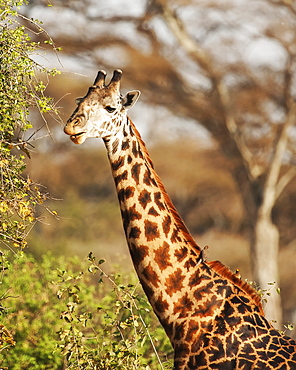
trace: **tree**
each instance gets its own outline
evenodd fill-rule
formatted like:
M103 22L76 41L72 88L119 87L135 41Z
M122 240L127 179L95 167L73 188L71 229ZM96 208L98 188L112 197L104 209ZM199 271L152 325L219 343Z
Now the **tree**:
M29 141L38 132L37 127L29 139L25 139L25 134L32 126L29 117L31 109L36 108L45 120L44 114L49 112L53 114L55 111L51 99L44 95L46 84L38 77L39 71L45 76L54 75L56 71L47 71L34 60L32 55L37 52L40 45L29 38L30 27L21 25L25 18L18 11L21 6L27 3L22 0L16 1L0 0L0 15L1 19L0 30L0 169L0 212L1 272L1 283L8 266L5 249L24 248L28 245L26 239L28 233L38 219L36 207L43 204L48 196L41 189L31 178L22 176L26 165L25 158L30 156L30 148L34 147ZM0 337L0 348L6 343L10 333L8 329L2 327ZM28 24L33 24L40 34L44 32L37 21L31 19ZM0 305L0 313L4 314L6 310L4 304ZM1 300L5 299L5 292L1 292ZM14 342L11 338L9 345Z
M56 70L48 71L37 63L32 56L36 52L40 45L30 39L28 34L30 30L22 24L24 17L15 10L23 5L25 1L11 1L1 0L0 5L1 12L0 55L1 62L0 77L0 157L1 179L0 202L0 238L4 245L23 248L27 246L26 237L28 230L36 222L37 218L35 211L36 205L42 205L47 196L41 192L40 188L29 178L24 178L22 174L26 166L25 158L30 156L30 149L34 148L30 142L35 136L38 131L36 127L32 135L25 140L25 132L33 127L29 119L30 110L35 107L42 116L46 124L44 113L55 112L51 98L46 97L44 93L46 86L38 76L40 71L44 75L55 75ZM37 21L29 20L38 30L44 33Z
M276 283L266 306L267 317L281 323L280 297L276 292L279 282L278 263L279 231L273 220L273 209L279 197L296 173L293 164L295 160L293 128L295 121L295 107L293 85L295 81L295 23L296 11L295 4L284 0L262 0L254 2L217 1L151 0L138 4L126 2L125 8L109 6L100 1L95 8L90 0L82 4L70 1L64 2L56 0L53 4L62 13L66 7L81 18L69 32L59 31L55 39L64 46L64 52L70 55L75 52L80 58L109 69L116 67L124 68L126 77L132 85L145 91L144 95L149 103L164 106L174 114L194 120L208 130L227 159L231 161L231 171L240 193L245 212L245 233L249 236L254 278L262 289L268 289L269 283ZM120 56L123 66L117 65ZM51 25L56 23L50 18Z

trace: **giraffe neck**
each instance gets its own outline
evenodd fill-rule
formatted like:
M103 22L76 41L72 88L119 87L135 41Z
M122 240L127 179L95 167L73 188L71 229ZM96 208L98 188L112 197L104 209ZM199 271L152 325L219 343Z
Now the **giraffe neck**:
M190 343L190 335L194 335L196 342L213 324L213 319L223 312L227 296L234 295L234 301L238 293L244 300L244 304L249 305L248 310L263 313L259 297L253 289L236 277L223 265L219 261L203 262L202 252L193 239L173 205L154 169L144 144L137 130L129 118L123 117L126 121L121 132L104 139L118 195L125 233L133 263L144 290L152 306L174 347L176 356L184 350L189 351L188 346L182 337L186 332ZM241 302L237 300L234 304L240 306Z
M126 122L121 133L111 138L106 138L105 142L118 195L125 233L134 265L143 287L156 313L163 323L167 317L172 316L174 309L172 302L176 301L185 282L181 272L185 269L196 268L200 261L201 253L200 249L196 244L173 205L154 169L144 144L138 132L130 119L126 117Z

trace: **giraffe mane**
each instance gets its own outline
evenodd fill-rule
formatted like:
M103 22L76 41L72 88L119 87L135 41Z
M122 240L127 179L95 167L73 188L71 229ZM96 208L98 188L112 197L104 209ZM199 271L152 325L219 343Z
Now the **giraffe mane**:
M222 277L227 279L228 280L241 290L245 292L252 300L255 305L259 308L261 314L264 315L261 299L258 292L249 284L236 276L235 276L231 270L219 261L210 261L206 262L206 264Z
M198 246L185 225L182 219L178 213L169 196L166 191L164 186L160 178L156 172L155 172L153 163L150 157L145 144L141 137L141 136L137 129L129 117L130 123L132 127L134 133L140 145L141 149L145 155L145 157L152 169L156 180L161 191L164 196L166 203L175 221L177 226L182 232L184 236L186 241L195 249L201 252L200 246Z

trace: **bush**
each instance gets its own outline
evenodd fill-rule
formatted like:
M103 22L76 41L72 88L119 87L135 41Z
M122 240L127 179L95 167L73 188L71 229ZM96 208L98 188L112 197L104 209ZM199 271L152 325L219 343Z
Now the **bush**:
M57 332L60 327L59 313L63 308L63 304L57 298L51 281L55 279L57 275L55 269L55 265L63 264L63 260L55 261L50 255L46 255L41 261L37 263L32 256L20 252L17 256L10 256L12 261L2 283L3 290L7 292L5 299L6 312L2 319L2 323L11 330L15 343L15 345L8 351L4 349L0 352L0 363L2 367L7 366L9 370L34 369L38 370L49 369L60 369L63 362L61 354L56 351L56 344L58 339Z
M172 350L169 342L153 313L133 273L123 276L118 273L108 275L102 269L102 261L96 262L94 257L90 254L87 261L82 262L77 258L66 261L64 257L54 257L49 254L43 256L39 263L33 257L20 252L12 261L3 280L3 289L7 292L5 301L6 311L2 321L3 325L11 328L15 344L9 351L0 347L0 365L11 370L30 369L34 370L85 369L162 369L171 367L171 363L167 361L167 354L172 355ZM157 344L157 352L153 343Z
M17 10L27 2L20 0L16 1L0 0L0 17L1 21L0 30L0 130L0 166L1 178L0 201L0 241L7 246L19 247L23 248L27 245L26 238L28 231L36 221L35 206L43 203L47 196L42 194L39 187L29 178L24 178L22 174L25 168L25 155L30 156L29 150L32 146L29 139L24 139L24 133L32 126L28 119L31 108L35 108L42 114L55 112L51 99L44 95L46 86L38 77L39 72L44 72L44 76L54 75L56 71L47 71L35 62L31 56L39 49L40 45L30 39L28 33L30 26L42 32L40 25L37 20L26 20ZM27 26L22 24L29 21Z
M164 369L162 362L166 362L168 353L172 354L172 348L163 330L152 312L149 304L134 274L123 277L120 273L107 275L101 268L103 260L96 262L91 253L88 257L90 264L87 271L99 278L99 285L97 290L98 298L93 300L93 304L88 303L86 307L81 311L81 289L74 281L60 292L62 297L66 291L68 299L67 309L61 317L70 324L66 330L60 331L61 341L60 345L71 369L151 369ZM70 277L63 275L60 283L64 284ZM158 352L153 342L157 342ZM158 351L163 354L159 356Z
M54 75L57 71L47 71L32 59L32 55L39 49L40 45L32 41L28 34L31 27L39 33L43 32L38 21L32 19L28 20L19 13L19 8L27 2L20 0L0 0L0 82L0 184L0 243L6 248L23 248L27 246L27 236L29 231L38 219L36 215L36 205L42 205L48 196L42 193L39 186L33 182L32 178L22 176L26 166L25 161L25 155L30 157L30 139L25 139L24 134L32 126L29 120L29 113L32 108L37 109L42 116L46 113L55 113L51 99L44 95L46 85L37 77L41 71L45 76ZM16 338L12 337L10 323L8 322L7 327L1 324L0 329L0 347L1 353L12 346ZM0 251L1 257L0 265L1 269L0 285L5 277L8 265L4 252ZM1 301L0 314L5 312L5 300L11 288L7 286L0 294Z

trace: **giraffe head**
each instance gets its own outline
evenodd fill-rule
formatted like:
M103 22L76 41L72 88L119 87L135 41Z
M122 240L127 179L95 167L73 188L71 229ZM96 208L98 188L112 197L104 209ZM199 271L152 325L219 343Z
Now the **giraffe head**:
M120 81L122 74L122 70L115 70L112 78L109 84L105 85L106 72L101 69L98 73L93 85L89 89L87 93L84 97L76 99L77 107L67 122L64 128L64 132L69 135L72 141L76 144L81 144L89 137L98 137L105 138L115 134L119 131L121 123L125 121L124 118L128 109L132 107L136 102L140 94L138 90L128 92L125 96L121 95L119 90L120 86Z

